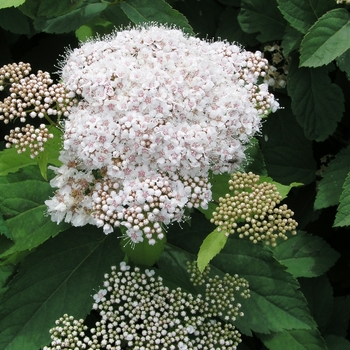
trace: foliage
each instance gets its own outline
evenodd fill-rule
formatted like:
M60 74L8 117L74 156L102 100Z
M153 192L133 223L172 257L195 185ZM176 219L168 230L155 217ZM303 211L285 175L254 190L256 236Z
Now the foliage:
M255 244L235 234L228 237L210 222L221 198L229 191L230 174L210 175L213 199L207 210L189 209L187 223L170 225L165 239L153 251L140 244L136 250L121 239L122 233L118 230L105 236L101 229L88 225L78 229L65 223L57 225L47 216L44 202L54 194L48 181L54 176L48 165L60 166L58 158L61 142L58 131L39 159L32 159L26 153L18 154L1 143L0 168L0 348L6 350L37 350L50 343L49 330L64 313L80 318L91 318L92 295L100 289L104 273L127 257L138 264L153 265L168 284L197 294L201 288L192 284L186 270L186 261L196 261L201 272L208 264L218 276L238 274L249 282L250 298L241 302L244 315L234 323L243 336L243 342L237 349L258 349L337 350L350 349L350 342L347 333L350 313L349 250L346 241L350 224L350 170L349 105L346 99L350 92L350 21L349 6L332 0L185 0L63 0L6 0L0 2L0 36L2 44L0 66L11 62L30 61L34 68L55 72L58 58L66 49L97 35L110 34L118 28L152 21L182 28L188 35L235 41L252 51L260 50L276 69L270 72L271 91L278 99L282 108L267 117L259 134L246 151L247 161L241 170L261 175L261 181L273 183L299 223L297 235L278 241L277 247L270 247L261 242ZM3 137L9 130L6 124L2 129Z

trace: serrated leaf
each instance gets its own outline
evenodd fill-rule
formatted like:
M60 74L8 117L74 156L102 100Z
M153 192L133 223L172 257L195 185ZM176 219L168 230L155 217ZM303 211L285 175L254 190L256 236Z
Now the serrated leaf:
M48 182L44 181L40 174L39 169L35 166L30 166L20 170L19 172L4 177L0 177L0 209L4 216L8 218L5 222L7 227L10 232L15 244L0 256L4 257L18 251L22 251L35 248L49 238L68 228L68 224L62 224L58 225L51 221L50 217L45 215L46 207L44 203L53 193L53 190Z
M326 13L313 25L305 36L301 44L300 67L317 67L328 64L341 55L350 48L349 35L350 37L350 16L347 10L343 8L335 9Z
M48 33L53 33L58 34L67 33L71 31L74 31L87 22L98 16L109 5L106 3L93 3L74 10L66 14L52 19L38 18L34 19L34 26L38 31L42 31Z
M84 318L91 309L93 301L91 295L97 291L102 283L104 274L110 270L110 266L121 261L123 254L119 247L119 243L115 234L105 235L99 230L90 226L78 229L74 228L46 242L27 258L21 266L19 272L11 283L2 300L2 307L0 311L0 348L6 350L15 350L19 349L36 350L49 343L50 338L49 329L53 327L56 319L67 313L77 318Z
M347 176L343 185L343 191L340 197L337 212L334 223L334 227L337 227L350 226L350 172Z
M287 87L288 93L292 100L292 109L298 122L303 128L305 136L310 140L323 141L336 130L337 124L342 119L344 108L344 97L341 88L337 85L332 83L328 75L329 67L309 68L298 68L296 57L293 58L289 70Z
M0 9L12 7L17 7L24 3L27 0L2 0L0 4Z
M71 12L76 9L76 7L84 0L62 0L58 1L46 0L41 0L40 5L38 9L37 16L40 17L57 17L64 14Z
M55 128L50 128L49 132L53 134L54 138L48 140L45 144L45 151L39 157L34 159L30 157L29 152L18 154L16 149L13 147L9 149L6 149L0 152L0 176L3 176L13 172L15 172L24 167L31 165L37 165L41 160L41 171L44 178L47 177L47 170L45 170L45 163L54 165L59 166L62 164L58 159L60 150L62 146L61 136L62 132Z
M305 300L299 290L299 284L290 274L286 272L284 267L277 262L270 251L262 248L260 244L252 244L249 240L241 239L231 236L220 254L212 260L211 265L223 273L236 274L247 279L250 285L251 297L241 303L244 317L238 319L235 323L242 332L249 335L251 331L263 333L277 332L286 329L310 329L315 325L307 309ZM189 253L196 254L202 241L212 228L205 219L197 212L192 215L192 229L185 228L181 230L170 229L167 236L168 242ZM266 314L274 316L266 318Z
M273 254L278 261L287 267L287 271L292 274L295 278L300 277L316 277L322 275L332 267L340 256L341 255L328 245L329 244L319 237L311 235L301 231L298 231L297 235L291 237L286 241L279 243L278 247L273 250Z
M263 1L257 0L242 0L241 5L241 10L238 16L238 21L243 31L250 34L255 33L261 33L256 37L260 42L264 42L282 39L285 30L286 22L276 5L276 0L267 0Z
M0 11L0 26L4 29L13 33L16 34L30 35L32 30L28 19L19 9L15 8L7 8Z
M334 7L334 0L311 0L307 1L293 0L277 0L279 6L278 7L281 12L286 20L296 29L302 33L305 34L312 25L326 12Z
M120 3L121 8L127 16L133 23L138 24L146 23L154 21L155 22L167 24L174 24L185 32L189 34L194 34L192 28L189 24L186 18L181 13L176 10L172 9L170 5L163 0L126 0Z
M338 205L343 189L343 185L345 180L347 176L350 171L350 165L349 161L350 157L350 145L340 151L337 155L336 158L331 161L328 166L323 173L322 178L320 182L318 187L318 191L314 205L315 209L319 209L326 208L330 206Z
M332 313L333 305L333 290L331 284L330 284L326 275L323 275L316 278L303 278L299 279L301 290L307 300L309 309L318 326L319 331L323 334L323 332L330 319Z
M350 80L350 49L349 49L346 51L340 56L336 59L336 62L338 66L340 69L341 70L346 73L347 79Z
M329 350L326 345L324 340L317 329L313 329L311 330L294 330L284 331L279 333L275 333L270 335L261 335L259 336L262 341L267 348L271 350L280 350L283 343L283 349L294 350Z
M289 56L291 52L292 52L299 49L303 36L303 34L298 31L290 26L287 26L285 33L283 37L281 45L283 49L283 53L285 57Z
M209 234L204 240L200 247L198 254L197 261L197 265L200 271L202 272L212 259L222 250L226 243L228 238L224 232L218 232L217 228Z
M312 145L311 141L307 140L304 135L303 131L296 121L290 110L290 102L285 99L281 99L280 103L283 109L278 110L275 114L269 116L263 125L262 134L260 141L261 148L265 161L267 172L274 180L282 184L287 185L293 182L299 182L306 185L315 180L316 164L313 156Z

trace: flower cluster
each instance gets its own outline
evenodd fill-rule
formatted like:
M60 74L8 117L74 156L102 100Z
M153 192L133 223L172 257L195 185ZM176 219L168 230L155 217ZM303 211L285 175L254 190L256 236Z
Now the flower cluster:
M287 77L289 66L289 62L288 58L284 56L283 52L283 48L277 44L272 45L268 45L264 47L264 55L265 57L269 56L272 63L268 68L264 80L267 84L275 89L282 89L286 87L287 81Z
M9 95L2 101L0 101L0 120L7 124L18 119L22 123L26 122L28 117L32 118L46 119L52 125L58 125L50 118L54 117L59 120L61 116L67 117L72 106L77 103L74 92L67 92L62 84L54 84L48 72L38 71L37 74L30 74L31 69L30 64L21 62L6 65L0 68L0 92L9 85ZM7 142L6 147L9 148L14 144L20 154L30 148L31 157L35 157L39 152L44 150L44 144L53 134L48 134L48 130L43 123L38 129L28 123L23 127L17 127L10 131L9 135L5 137Z
M102 349L119 350L124 349L145 350L162 349L166 350L207 349L229 349L234 350L241 341L239 333L232 323L236 316L242 316L241 305L235 301L235 295L240 294L244 300L249 297L249 289L248 282L242 278L226 275L223 280L217 276L213 278L208 277L209 267L205 272L202 278L194 263L188 265L192 278L205 284L205 293L196 295L184 291L179 288L171 290L165 285L161 277L156 277L154 269L142 271L136 267L132 270L122 261L119 272L114 265L110 274L105 274L104 288L93 296L94 300L93 308L98 313L99 318L94 327L89 329L82 320L76 320L71 316L65 315L56 321L56 327L50 330L52 341L50 347L44 347L44 350L53 350L66 348L75 349Z
M208 180L209 170L218 173L236 170L245 157L244 151L252 136L260 129L261 117L278 108L278 104L268 91L266 84L258 84L259 77L264 76L268 64L260 52L254 53L244 51L240 47L223 42L209 42L187 36L180 30L151 25L118 32L101 40L88 42L68 54L62 66L62 80L67 90L79 96L80 102L72 108L66 121L63 148L60 159L64 165L55 169L57 175L50 185L58 188L54 197L46 202L53 221L65 220L77 226L89 223L101 227L107 235L117 226L126 227L126 235L134 244L146 239L152 244L164 236L163 227L183 220L186 208L197 207L206 208L211 198L210 184Z
M297 222L291 217L295 214L285 204L278 206L282 198L274 184L265 182L259 182L260 177L251 173L237 173L232 174L232 179L229 180L229 188L232 194L228 194L223 198L219 198L219 205L213 215L211 222L218 226L218 231L223 231L227 235L237 232L240 238L247 236L254 243L264 241L268 245L276 246L276 241L278 237L287 239L287 233L296 234Z

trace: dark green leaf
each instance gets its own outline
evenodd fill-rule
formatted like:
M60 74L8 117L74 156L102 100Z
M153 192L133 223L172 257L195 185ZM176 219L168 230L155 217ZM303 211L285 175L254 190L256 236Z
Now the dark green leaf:
M17 8L7 8L0 11L0 26L4 29L13 33L17 34L30 35L32 31L30 23L28 18Z
M26 0L26 1L22 3L22 4L19 8L24 14L33 19L37 17L37 13L41 2L41 0Z
M8 288L8 286L7 285L10 278L15 272L16 270L16 266L14 265L7 265L5 266L0 266L0 300L2 296L2 295Z
M297 235L291 237L286 241L279 243L277 248L273 248L273 254L278 261L287 267L287 271L295 277L314 277L319 276L326 272L331 267L332 267L339 257L339 253L334 250L322 239L316 236L311 235L301 231L298 231Z
M263 1L257 0L242 0L241 6L241 10L238 16L238 20L243 31L247 33L261 33L256 37L260 42L264 42L282 39L286 25L286 22L276 5L276 0L267 0Z
M281 344L283 344L283 349L294 350L329 350L326 345L324 340L317 329L313 329L311 330L291 330L273 334L260 336L260 338L263 342L266 347L271 350L281 350Z
M283 49L283 53L286 58L292 52L299 49L300 44L303 37L302 33L301 33L295 29L290 26L287 26L285 34L283 37L281 45Z
M350 350L350 344L349 340L348 340L343 337L338 336L334 335L325 335L324 338L328 348L328 350Z
M109 5L100 15L100 16L108 21L117 27L117 28L128 25L130 21L123 11L121 9L119 4L115 5Z
M12 254L17 251L21 251L35 248L49 238L68 228L68 224L62 224L58 225L51 221L50 217L45 216L46 207L44 203L53 193L53 190L48 182L44 181L37 166L29 166L16 173L10 174L6 177L0 177L0 209L4 216L9 218L5 221L6 225L11 234L15 244L1 256Z
M49 342L49 329L53 327L56 319L67 313L77 318L84 318L91 309L93 301L92 295L98 291L102 283L104 274L110 270L110 266L116 264L121 261L123 255L119 247L119 243L115 234L105 235L98 229L86 226L80 229L72 229L46 242L27 258L4 295L0 312L0 348L6 350L36 350Z
M333 306L333 291L331 286L325 274L321 276L316 278L303 278L299 279L301 290L306 298L308 303L308 307L310 311L318 326L318 328L322 334L331 317Z
M55 34L65 33L76 30L82 25L96 17L108 6L107 3L95 3L91 4L88 4L85 6L74 10L64 15L54 18L50 19L38 18L34 20L34 25L37 30L49 33L57 33Z
M336 62L339 68L344 72L345 72L348 79L349 81L350 79L350 49L349 49L346 51L336 59Z
M343 191L340 197L339 201L339 205L337 211L336 217L334 223L334 227L350 226L350 172L347 176L343 185Z
M307 68L298 68L296 57L294 57L289 68L288 81L287 85L288 93L292 100L292 109L296 117L298 122L303 128L306 137L311 140L323 141L336 130L337 124L341 119L344 111L344 97L341 88L337 85L332 83L328 75L329 67L320 67L315 69Z
M318 191L314 205L315 209L319 209L326 208L330 206L338 205L343 189L343 185L345 180L347 176L350 171L350 165L349 161L350 153L350 145L340 151L337 155L336 158L331 161L326 169L322 175L322 179L319 184Z
M75 10L78 5L84 1L82 0L62 0L58 1L46 0L41 0L37 15L39 17L57 17L66 14Z
M192 29L187 20L181 13L171 8L172 7L163 0L126 0L120 3L121 8L127 16L133 23L138 24L146 23L151 22L156 22L171 25L169 24L174 24L179 28L185 30L183 31L190 34L194 34Z
M251 142L251 144L245 151L246 157L247 157L245 166L243 164L244 172L251 172L258 175L267 176L267 172L266 167L264 156L260 147L259 142L258 140L254 138Z
M281 99L280 103L283 109L278 110L277 112L269 116L263 125L262 136L260 139L261 149L264 156L267 172L274 180L283 184L288 185L293 182L299 182L305 184L309 184L315 179L316 163L314 160L312 150L312 143L304 137L302 128L298 125L291 112L288 99Z
M307 34L302 41L301 46L300 66L305 67L317 67L328 64L341 55L350 48L350 43L349 39L350 33L350 15L346 9L340 8L328 12L323 16L312 26Z
M333 8L335 4L333 0L311 0L307 1L293 0L277 0L279 6L278 7L284 17L291 25L293 27L305 35L308 30L324 13Z

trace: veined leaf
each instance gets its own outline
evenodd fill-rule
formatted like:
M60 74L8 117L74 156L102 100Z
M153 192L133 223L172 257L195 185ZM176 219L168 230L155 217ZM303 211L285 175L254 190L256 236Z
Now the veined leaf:
M105 235L100 230L90 226L78 229L74 228L46 242L33 253L27 257L3 297L0 313L0 348L6 350L16 350L20 349L35 350L49 343L50 338L49 329L53 327L56 319L67 313L77 318L84 318L91 309L93 301L92 295L98 291L103 280L104 274L110 270L110 266L116 264L121 261L123 254L119 247L119 243L115 234Z
M310 29L302 41L301 46L300 67L317 67L328 64L341 55L350 48L349 35L350 37L350 16L348 11L344 8L340 8L328 12L317 21Z
M62 0L58 1L46 0L41 0L37 15L39 17L46 17L48 18L53 17L57 17L68 13L73 11L83 0Z
M295 278L302 277L314 277L322 275L332 267L339 257L339 253L334 250L324 240L319 237L311 235L301 231L298 231L297 235L291 237L287 240L280 243L272 251L275 257L279 262L287 267L287 272L291 273Z
M330 206L338 205L343 189L343 185L345 180L347 176L350 171L350 165L349 161L350 153L350 145L340 151L337 155L336 158L331 161L328 166L323 173L322 177L323 177L318 186L318 191L314 205L315 209L319 209L326 208Z
M181 13L176 10L172 9L170 5L163 0L125 0L120 3L120 7L131 21L136 24L140 24L150 22L155 22L167 24L175 24L179 28L190 34L194 34L192 29L187 20Z
M2 0L0 4L0 9L12 7L17 7L24 3L27 0Z
M76 9L66 14L53 18L49 19L43 18L36 18L34 21L34 25L37 30L49 33L54 33L58 34L65 33L76 30L82 25L96 17L109 5L106 3L93 3Z
M278 7L284 17L291 25L293 27L302 33L306 35L307 30L326 12L334 7L334 0L311 0L307 1L291 0L277 0L279 6Z
M344 108L344 97L341 88L337 85L332 83L328 75L329 67L321 67L313 69L309 68L297 68L296 56L292 61L289 70L287 87L288 93L292 100L292 109L298 122L303 128L305 136L310 140L323 141L336 130L337 124L342 119Z
M23 14L18 8L8 8L0 10L0 26L4 29L13 33L17 34L30 35L32 30L32 26L30 24L28 17Z
M334 224L335 227L350 226L350 172L349 172L343 185L343 191L340 197L339 204Z
M250 34L255 33L261 33L256 37L260 42L264 42L282 39L285 30L286 22L276 5L276 0L266 0L262 1L258 0L241 0L241 10L238 16L238 21L243 31Z
M271 350L280 350L283 343L283 349L304 350L328 350L327 346L319 331L315 328L311 330L290 330L272 334L268 335L259 335L260 338L263 342L266 347Z
M197 265L200 271L202 272L212 259L222 250L225 245L227 241L228 237L223 231L219 232L217 228L209 234L204 240L200 247L197 259Z
M16 173L10 174L5 177L0 177L0 209L3 215L8 218L5 222L15 244L2 254L2 257L7 256L16 252L35 248L49 238L68 228L70 225L64 224L58 225L51 221L51 217L45 216L46 207L44 201L53 194L53 190L48 182L44 181L37 166L29 166L22 169Z

